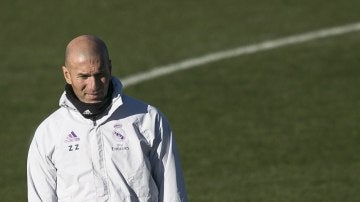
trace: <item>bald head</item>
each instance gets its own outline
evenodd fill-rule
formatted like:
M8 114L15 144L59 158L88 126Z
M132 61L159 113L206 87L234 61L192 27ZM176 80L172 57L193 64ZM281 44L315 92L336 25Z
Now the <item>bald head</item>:
M70 41L66 48L65 57L65 66L62 67L65 80L66 80L67 84L71 85L75 94L79 99L81 101L85 103L95 103L103 101L107 95L111 78L111 61L110 61L107 48L104 42L100 39L94 36L88 35L82 35Z
M101 62L107 63L104 66L108 66L110 62L108 51L106 46L104 42L99 38L95 36L91 35L82 35L77 37L70 41L66 48L65 57L65 65L66 67L70 67L75 64L77 63L81 63L89 59L90 58L97 58L101 60Z

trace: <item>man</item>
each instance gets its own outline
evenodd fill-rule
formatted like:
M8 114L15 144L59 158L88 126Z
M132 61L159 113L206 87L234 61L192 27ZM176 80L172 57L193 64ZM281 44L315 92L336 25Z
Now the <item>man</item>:
M90 35L83 35L72 40L67 46L65 56L65 64L62 68L66 83L65 90L60 99L60 108L43 121L37 129L29 149L27 166L28 186L28 198L29 202L42 201L46 202L59 201L72 201L76 202L89 201L110 201L114 202L127 201L187 201L183 177L176 146L169 124L163 115L153 107L126 95L122 91L121 81L111 76L111 63L106 45L101 39Z

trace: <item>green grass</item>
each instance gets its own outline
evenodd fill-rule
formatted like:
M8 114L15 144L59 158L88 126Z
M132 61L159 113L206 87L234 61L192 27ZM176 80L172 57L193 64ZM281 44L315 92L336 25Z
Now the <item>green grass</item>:
M191 201L355 201L360 201L359 187L360 151L359 143L360 93L357 88L360 84L359 33L353 33L217 62L143 83L126 89L127 93L159 107L169 118L176 135L184 170L189 197ZM0 34L1 79L0 84L2 91L1 107L0 194L3 201L26 201L26 158L29 142L36 127L48 114L57 108L57 103L64 84L60 68L63 62L63 52L67 42L76 35L87 33L99 35L108 43L114 67L114 74L122 77L160 65L171 63L178 60L265 40L317 29L360 21L359 2L353 0L329 2L321 0L291 1L274 0L257 2L228 0L194 1L148 1L144 2L124 1L66 1L59 2L39 1L11 1L0 3L0 21L2 28Z
M180 73L129 88L130 92L154 103L160 103L160 108L166 111L172 123L176 124L175 129L182 153L190 198L194 201L358 201L360 197L358 193L360 158L356 155L360 150L358 146L360 128L357 124L360 114L358 109L360 94L357 90L360 81L357 54L360 37L356 33L345 37L339 37L254 55L215 63L199 69ZM152 94L143 95L157 86L161 87Z

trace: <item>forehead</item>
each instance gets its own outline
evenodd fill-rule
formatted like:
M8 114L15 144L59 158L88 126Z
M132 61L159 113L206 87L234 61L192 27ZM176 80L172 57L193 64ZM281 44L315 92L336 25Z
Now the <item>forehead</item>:
M81 54L80 54L70 60L68 66L69 64L70 69L77 72L92 72L105 71L108 66L106 61L104 61L104 58L99 55L95 55L89 56Z
M77 71L88 71L101 70L109 67L110 63L105 44L99 42L99 41L92 38L84 37L79 37L70 42L67 47L65 55L65 65L71 69Z

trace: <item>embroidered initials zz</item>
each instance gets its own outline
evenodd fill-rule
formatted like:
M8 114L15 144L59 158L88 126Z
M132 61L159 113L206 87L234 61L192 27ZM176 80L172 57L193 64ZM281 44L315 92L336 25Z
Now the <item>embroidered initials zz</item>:
M76 145L68 145L69 151L79 150L79 144L74 144Z

